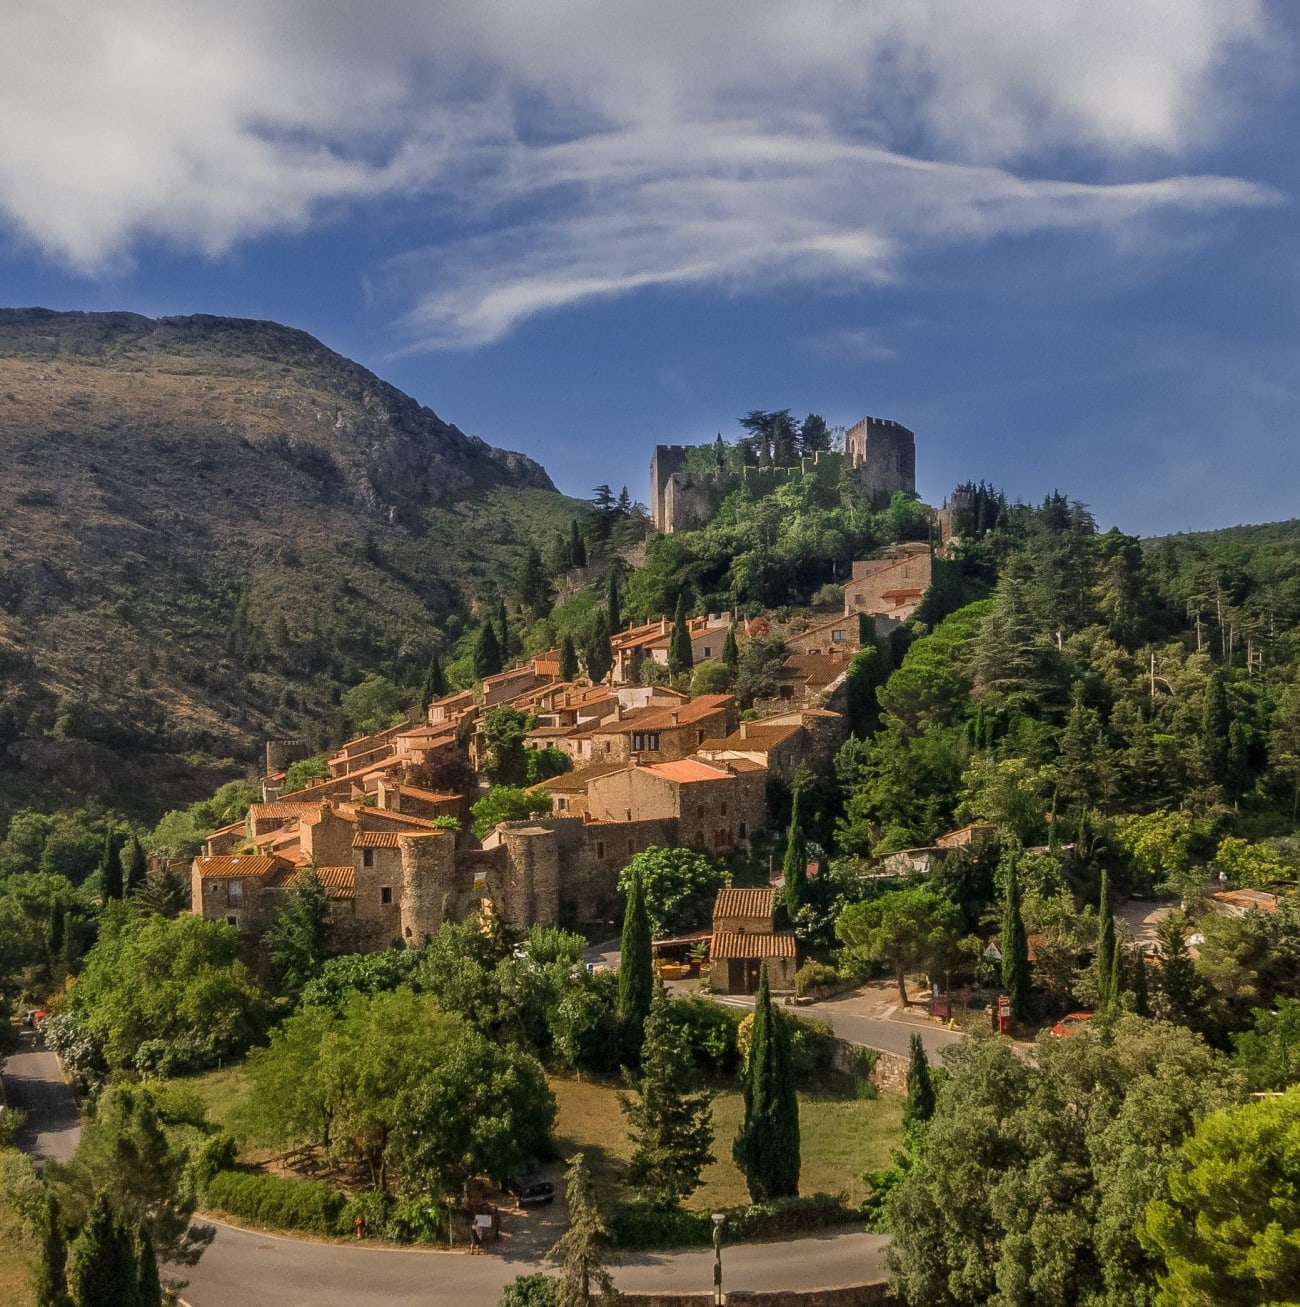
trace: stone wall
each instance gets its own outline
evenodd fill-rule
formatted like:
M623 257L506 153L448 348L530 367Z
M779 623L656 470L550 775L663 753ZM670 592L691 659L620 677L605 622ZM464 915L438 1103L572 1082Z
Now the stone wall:
M902 1307L902 1301L890 1295L886 1282L868 1284L799 1290L766 1291L758 1290L732 1290L724 1294L726 1307ZM629 1292L622 1295L622 1300L629 1307L711 1307L713 1296L711 1292L687 1293L661 1292L645 1293ZM727 1274L727 1252L724 1246L724 1284Z
M915 437L913 432L893 420L865 417L846 432L846 455L865 493L876 503L883 506L897 490L915 494Z

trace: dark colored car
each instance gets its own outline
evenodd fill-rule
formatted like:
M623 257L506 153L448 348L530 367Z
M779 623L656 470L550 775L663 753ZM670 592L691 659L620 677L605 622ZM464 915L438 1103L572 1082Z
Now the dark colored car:
M530 1172L517 1174L509 1180L507 1188L515 1197L520 1207L548 1204L554 1200L555 1192L554 1185L540 1174Z

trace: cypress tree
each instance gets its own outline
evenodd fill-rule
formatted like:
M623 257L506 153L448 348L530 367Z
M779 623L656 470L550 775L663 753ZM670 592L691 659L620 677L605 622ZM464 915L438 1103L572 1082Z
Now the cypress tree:
M137 1307L138 1275L131 1241L116 1219L106 1198L102 1196L94 1204L89 1221L74 1246L69 1281L71 1300L75 1307Z
M431 658L423 679L421 689L421 713L426 713L430 704L447 695L448 689L445 673L439 656L435 653Z
M693 668L693 656L687 616L686 596L684 591L679 593L669 651L669 672L674 676Z
M490 620L485 619L475 646L473 660L473 668L476 679L480 680L498 673L502 670L502 655L499 640Z
M906 1100L904 1114L904 1125L928 1122L934 1114L936 1099L928 1058L920 1034L914 1032L910 1037L909 1051L910 1055L906 1086Z
M586 646L586 657L587 673L594 684L600 684L608 674L612 665L612 652L606 614L602 611L597 611L592 635Z
M1027 935L1023 919L1017 867L1013 860L1009 869L1007 890L1002 923L1002 984L1010 999L1013 1018L1019 1022L1028 1019L1031 994L1031 985Z
M586 546L577 519L571 519L571 527L569 547L569 554L572 566L576 568L585 568L588 562Z
M1111 972L1107 987L1107 993L1111 1015L1119 1015L1122 1005L1122 998L1124 991L1124 950L1117 943L1111 954Z
M1101 876L1099 904L1100 928L1096 962L1097 992L1097 1012L1101 1015L1110 1015L1116 996L1110 989L1114 978L1114 957L1116 946L1114 920L1109 897L1109 881L1108 874L1104 869Z
M791 818L783 866L784 880L783 900L787 915L793 922L796 912L809 901L809 889L806 874L807 850L800 819L801 786L796 785L792 800Z
M122 865L111 829L106 831L100 866L102 891L105 902L114 899L123 899L124 887Z
M611 635L617 634L623 630L620 601L617 569L611 566L608 576L606 602L608 628Z
M503 667L509 659L511 643L507 608L503 597L498 601L497 612L497 623L501 656Z
M733 676L738 672L739 662L739 653L733 625L727 632L722 649L721 660L724 666L726 666Z
M744 1119L733 1147L733 1156L744 1175L753 1202L797 1196L800 1161L798 1106L791 1063L789 1033L783 1015L772 1006L766 964L762 964L754 1014L750 1050L743 1083Z
M136 1300L139 1307L162 1307L162 1291L154 1247L147 1229L140 1225L136 1232L134 1251L136 1263Z
M578 673L578 659L571 635L565 633L560 647L559 672L561 680L566 682L574 680Z
M36 1307L68 1307L66 1260L67 1248L60 1222L57 1201L52 1197L48 1197L45 1204L43 1236L40 1257L34 1271L33 1288Z
M124 875L124 888L126 893L133 894L143 887L147 879L147 859L139 838L133 832L122 855Z
M628 894L622 933L619 975L619 1000L618 1013L623 1055L627 1065L639 1064L644 1037L644 1029L653 996L654 982L650 926L641 877L637 875L633 879Z
M597 1205L594 1182L586 1166L584 1154L580 1152L573 1156L565 1176L569 1222L566 1230L547 1255L547 1259L560 1265L555 1299L556 1307L592 1307L593 1298L600 1307L618 1303L620 1299L605 1263L605 1249L608 1242L608 1234Z
M1201 728L1201 746L1209 775L1215 782L1223 782L1227 777L1229 753L1229 736L1231 717L1226 691L1224 675L1220 669L1216 668L1211 671L1206 683Z
M711 1150L713 1129L710 1092L700 1090L683 1027L670 1016L667 992L660 983L655 988L645 1028L640 1077L627 1076L629 1086L638 1092L635 1100L623 1093L619 1097L620 1107L628 1119L630 1137L634 1145L627 1177L653 1206L672 1209L699 1186L703 1168L714 1160Z
M63 947L66 925L66 910L62 904L56 902L52 908L50 918L47 942L47 955L51 962L60 955Z
M1138 950L1134 957L1133 984L1132 988L1134 996L1134 1010L1137 1016L1150 1017L1151 1013L1147 975L1147 965L1142 951Z

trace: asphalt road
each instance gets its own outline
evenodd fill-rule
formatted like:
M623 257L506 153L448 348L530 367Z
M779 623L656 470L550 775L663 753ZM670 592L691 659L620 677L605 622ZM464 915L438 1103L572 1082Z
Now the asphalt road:
M450 1307L494 1307L506 1283L542 1268L536 1264L491 1254L384 1249L305 1241L218 1225L216 1237L197 1265L182 1272L190 1282L181 1296L193 1307L389 1307L394 1304L446 1304ZM880 1261L886 1238L856 1231L820 1235L789 1242L723 1247L725 1289L781 1290L872 1282L885 1278ZM614 1270L616 1286L625 1291L708 1292L712 1286L712 1250L629 1255Z
M20 1147L38 1160L53 1158L58 1161L67 1161L75 1150L80 1137L79 1111L75 1095L64 1079L57 1057L43 1048L35 1031L22 1030L20 1048L4 1065L3 1079L6 1098L10 1106L23 1110L27 1115L26 1125L18 1141Z

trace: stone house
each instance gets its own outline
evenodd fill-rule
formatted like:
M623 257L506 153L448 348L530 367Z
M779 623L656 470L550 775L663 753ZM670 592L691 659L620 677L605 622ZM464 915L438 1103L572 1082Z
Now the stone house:
M788 623L782 636L788 650L793 655L820 654L825 655L836 654L847 655L846 661L860 648L859 625L855 616L836 615L829 618L814 619L806 625L796 626L795 622Z
M931 584L933 563L930 545L922 543L906 543L893 546L870 559L852 562L852 578L845 586L844 616L848 617L860 613L904 621L915 611Z
M794 990L797 965L796 941L792 933L775 931L776 889L766 888L724 888L717 893L713 913L713 932L709 949L710 981L713 992L723 994L752 994L758 989L760 966L766 962L770 987L774 991Z
M805 763L815 771L826 772L831 767L836 753L847 735L847 723L840 714L824 709L811 708L743 722L727 737L705 740L696 751L700 758L729 765L744 758L789 782L800 763Z
M671 708L649 707L624 713L621 709L590 730L590 761L594 763L641 761L649 763L677 761L692 755L704 740L727 733L734 725L737 715L736 700L730 695L703 695Z

